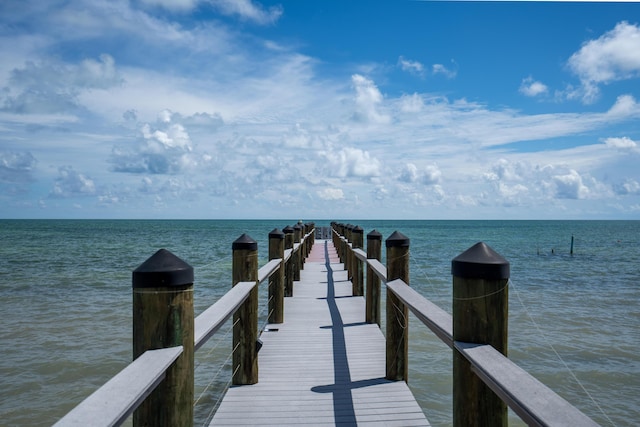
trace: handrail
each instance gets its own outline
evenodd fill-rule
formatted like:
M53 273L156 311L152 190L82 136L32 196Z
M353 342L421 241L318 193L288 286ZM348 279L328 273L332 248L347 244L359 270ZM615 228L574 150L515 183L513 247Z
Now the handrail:
M196 317L194 327L194 350L198 350L209 338L219 330L222 325L226 322L248 297L250 291L256 286L256 282L239 282L224 295L219 300Z
M455 342L455 347L471 364L473 372L495 393L514 410L517 415L530 426L597 426L599 425L568 402L490 345L485 345Z
M453 320L451 315L421 295L415 290L406 284L404 281L398 279L387 283L387 289L391 290L411 311L416 317L447 345L453 349Z
M89 424L99 426L119 426L131 415L166 376L166 371L183 352L183 346L162 349L148 350L133 361L58 421L54 426L61 427L85 426ZM315 232L313 228L309 233L301 237L300 243L296 243L293 249L285 250L284 258L271 260L258 270L258 279L254 282L239 282L234 286L217 301L194 319L194 351L198 350L207 340L213 336L247 299L252 289L266 280L281 268L282 263L288 261L292 254L302 248L302 243Z
M400 279L387 281L387 269L378 259L368 259L362 250L353 248L346 238L333 229L333 231L351 252L360 260L366 263L387 287L416 317L450 348L458 350L471 365L472 371L523 420L529 425L550 427L571 425L590 426L598 426L596 423L567 401L490 345L459 342L453 340L453 317L448 313L427 299Z
M178 346L164 349L148 350L131 363L54 424L57 427L83 427L89 424L93 426L113 426L122 424L166 376L166 371L183 352L183 346Z

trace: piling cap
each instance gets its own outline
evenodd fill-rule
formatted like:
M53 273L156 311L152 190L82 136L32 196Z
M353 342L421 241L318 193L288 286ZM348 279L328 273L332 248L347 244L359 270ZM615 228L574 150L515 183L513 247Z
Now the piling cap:
M132 278L132 288L139 288L178 287L193 284L194 280L194 272L191 266L181 259L165 249L160 249L133 271Z
M506 279L510 278L510 265L507 260L483 242L479 242L452 260L452 265L451 270L453 276L464 278L493 280Z
M393 247L410 247L410 239L406 236L398 231L394 231L387 239L385 242L386 248Z
M299 224L295 224L297 225L294 225L293 229L296 230L301 230L302 228L303 227Z
M246 234L242 234L241 236L232 243L232 250L252 250L254 251L258 249L258 245L256 241Z
M294 229L291 226L287 225L288 226L284 227L282 231L286 234L292 234L294 233Z
M352 232L356 233L357 234L363 234L364 230L359 226L355 226L352 230Z
M375 229L368 233L367 236L367 240L382 240L382 234L376 230Z
M278 228L274 228L269 234L269 238L271 238L284 239L285 235L283 231L279 230Z

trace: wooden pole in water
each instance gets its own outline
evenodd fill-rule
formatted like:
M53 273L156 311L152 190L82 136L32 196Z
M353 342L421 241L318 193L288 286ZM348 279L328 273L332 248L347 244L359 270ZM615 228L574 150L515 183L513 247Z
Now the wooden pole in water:
M401 380L408 381L408 308L391 292L387 292L386 305L386 378L390 380ZM386 239L387 275L387 281L400 279L409 285L409 253L410 239L401 233L396 231Z
M289 297L293 296L294 267L293 256L292 253L288 260L285 264L285 289L284 293L285 297ZM287 226L282 230L285 235L285 250L293 249L294 241L294 230L291 226Z
M371 267L367 263L366 282L366 312L365 317L366 323L372 324L375 323L380 327L380 279L373 271ZM372 259L381 260L381 250L382 234L375 230L374 230L367 234L367 258Z
M193 426L194 376L194 328L193 289L194 275L192 267L165 249L161 249L134 270L132 276L133 298L133 359L135 360L147 350L183 346L183 352L167 370L165 378L133 413L133 426Z
M243 385L254 384L258 382L258 363L257 356L258 324L258 290L256 285L250 292L248 297L233 315L233 363L232 370L233 374L232 381L233 385ZM257 282L258 274L258 243L248 235L244 234L232 243L232 280L233 286L240 282Z
M452 260L453 290L453 341L469 343L489 344L507 357L508 315L508 282L510 271L510 263L481 241ZM454 348L453 363L453 427L485 426L496 427L506 427L508 422L507 405L471 370L471 364Z
M574 251L574 235L572 235L571 238L571 244L570 251L570 255L573 255Z
M284 319L284 310L285 266L284 261L282 261L278 270L269 278L268 299L268 311L269 309L268 320L269 323L283 323ZM278 259L284 260L285 234L280 230L276 228L269 233L269 260Z

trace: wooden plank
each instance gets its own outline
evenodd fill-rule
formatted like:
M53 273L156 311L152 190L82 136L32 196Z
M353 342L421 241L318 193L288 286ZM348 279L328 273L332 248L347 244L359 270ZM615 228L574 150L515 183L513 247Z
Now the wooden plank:
M383 283L387 283L387 270L385 265L384 265L379 261L375 259L368 259L367 261L369 265L377 276L378 276Z
M258 270L258 278L257 282L260 284L269 277L276 271L280 268L281 263L282 259L273 259L266 264Z
M285 323L268 325L260 338L263 345L258 357L259 369L259 382L253 385L233 387L228 390L212 421L211 426L224 425L371 425L424 426L429 424L406 383L385 380L385 339L378 325L364 323L365 298L351 296L352 287L341 264L335 263L318 262L307 261L300 280L294 283L294 296L285 299ZM324 250L325 241L317 240L311 251ZM318 252L308 258L318 259ZM338 259L333 252L328 259ZM329 241L328 249L335 251Z
M529 425L538 426L585 426L599 426L596 423L546 386L514 363L491 346L456 342L455 347L472 365L472 370L502 399Z
M89 396L54 425L58 427L93 426L113 426L122 424L126 419L155 388L164 379L167 368L173 364L183 351L183 346L163 349L149 350L144 353L101 387Z
M444 342L453 349L453 323L451 315L425 298L413 289L400 280L395 280L387 283L387 288L393 292L411 311L424 324L430 329Z
M254 282L241 282L232 288L215 303L199 315L194 321L194 348L196 352L233 314L240 305L247 299L250 292L257 284Z

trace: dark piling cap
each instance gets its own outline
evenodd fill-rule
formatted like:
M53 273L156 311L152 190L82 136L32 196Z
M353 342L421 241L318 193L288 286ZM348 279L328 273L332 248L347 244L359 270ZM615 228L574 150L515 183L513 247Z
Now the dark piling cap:
M292 234L294 233L294 229L291 226L287 225L282 231L286 234Z
M368 233L367 236L367 240L382 240L382 234L376 230L375 229Z
M295 230L300 230L302 229L301 225L297 224L296 225L295 224L293 228L295 232Z
M352 232L359 234L363 234L364 230L359 226L355 226L352 230Z
M246 234L242 234L241 236L232 243L232 250L254 250L254 251L258 249L258 245L256 241Z
M277 228L274 228L269 234L269 238L272 239L270 238L284 239L285 235L284 232L283 232Z
M484 279L491 280L508 279L510 276L510 265L507 260L483 242L479 242L452 260L451 269L453 276L472 279Z
M387 239L385 242L386 248L395 247L410 247L410 239L406 236L398 231L394 231Z
M139 288L179 287L183 286L193 284L194 280L194 272L191 266L181 259L165 249L160 249L133 271L132 278L132 288Z

